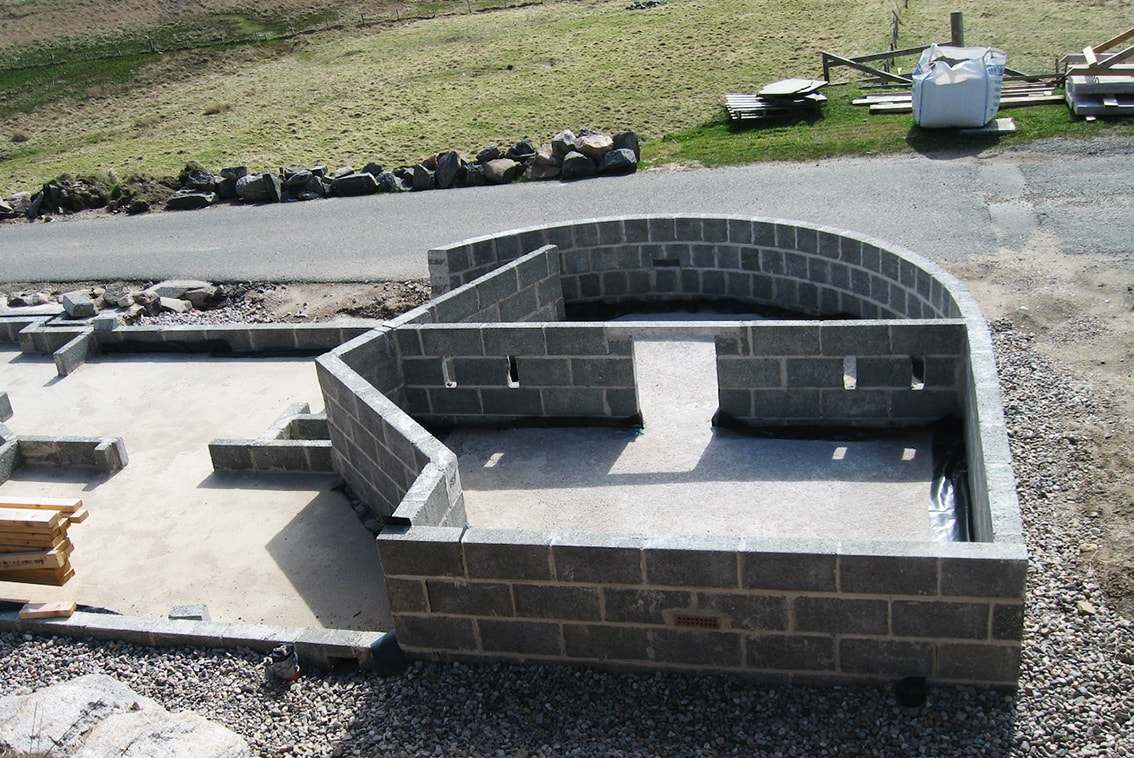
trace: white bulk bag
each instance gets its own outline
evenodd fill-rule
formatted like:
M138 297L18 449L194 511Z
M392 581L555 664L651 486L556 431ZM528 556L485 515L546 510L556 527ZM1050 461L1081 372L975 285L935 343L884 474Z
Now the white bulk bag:
M998 110L1007 55L1001 50L989 47L981 48L957 47L933 44L924 51L912 76L913 84L912 102L915 124L928 128L956 127L979 128L990 122Z

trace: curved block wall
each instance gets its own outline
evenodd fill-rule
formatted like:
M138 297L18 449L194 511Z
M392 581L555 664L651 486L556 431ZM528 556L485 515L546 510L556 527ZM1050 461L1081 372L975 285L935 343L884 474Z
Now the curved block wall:
M975 301L955 278L921 256L843 231L777 220L708 216L654 216L585 220L468 240L429 252L435 301L318 359L337 470L388 525L377 541L400 642L410 654L456 659L563 662L622 667L711 670L819 684L926 676L933 680L1014 687L1018 674L1026 558L990 336ZM818 321L666 323L668 331L715 335L722 410L749 424L916 425L952 412L964 418L976 542L916 543L552 533L467 527L455 457L421 424L507 423L523 418L624 416L637 408L625 326L563 323L563 313L592 304L649 303L675 300L737 304L804 312ZM847 357L859 361L861 385L850 392L840 379ZM769 416L763 408L797 407L791 416ZM756 377L774 375L780 383L763 386Z

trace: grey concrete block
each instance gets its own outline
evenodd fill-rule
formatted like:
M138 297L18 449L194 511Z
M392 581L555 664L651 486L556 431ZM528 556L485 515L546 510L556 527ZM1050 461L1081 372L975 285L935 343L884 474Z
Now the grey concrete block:
M484 348L481 328L473 326L445 325L426 325L419 328L424 354L441 357L462 356L484 356Z
M941 594L949 596L963 596L1014 599L1023 599L1025 590L1027 567L1026 559L1022 557L1014 559L980 558L973 557L943 558L941 562Z
M733 669L743 666L744 660L742 639L741 634L700 630L672 629L659 629L652 632L653 649L657 660L672 664L689 664L716 669Z
M8 396L6 392L0 392L0 423L9 420L13 415L13 410Z
M502 616L509 617L515 615L510 585L501 583L456 581L439 579L427 579L426 584L430 611L435 614L450 615L473 615L497 617Z
M997 604L993 606L991 635L993 640L1020 641L1023 635L1024 605L1020 604Z
M829 597L799 596L793 601L794 630L806 632L819 632L831 634L862 634L883 635L888 633L888 603L884 600Z
M91 297L85 292L77 291L73 292L65 293L62 298L62 305L68 317L73 318L89 318L96 315L97 309Z
M897 356L895 357L859 357L856 362L857 374L857 387L862 388L877 388L910 390L913 379L911 359L907 356Z
M990 608L988 604L932 601L916 601L894 600L891 610L891 623L893 634L900 637L956 638L964 639L987 639L989 631Z
M952 356L962 355L967 340L963 323L953 321L945 323L923 324L906 324L896 323L889 326L892 351L896 353L921 356L940 355Z
M888 323L865 323L849 321L845 322L824 323L820 328L821 353L826 356L885 356L891 354L891 329Z
M385 576L452 577L464 577L464 570L460 540L463 529L425 526L404 527L388 526L377 537L377 547Z
M788 358L785 363L785 372L787 387L791 389L824 388L833 388L842 389L844 385L844 370L842 358Z
M786 597L770 595L710 593L702 592L698 594L698 607L729 618L729 629L784 631L788 628L788 601Z
M481 390L481 406L486 414L511 418L535 417L544 415L540 390L521 386L516 388L486 388Z
M541 392L545 414L550 417L603 416L606 410L604 391L598 388L574 387L563 387L546 389Z
M761 358L729 357L718 357L717 364L717 379L719 387L727 389L740 388L780 388L784 386L783 361L773 358Z
M19 446L17 440L13 439L0 444L0 484L10 479L17 468L19 464Z
M207 606L203 604L185 604L173 606L167 616L171 620L211 621L211 617L208 610Z
M791 390L759 390L752 392L752 423L757 425L782 421L795 421L812 422L818 418L821 411L822 396L818 389L793 389Z
M741 569L742 587L746 589L830 592L836 591L836 558L833 549L817 543L809 548L815 552L786 552L776 549L766 541L745 540L741 557L742 565Z
M826 389L821 392L820 413L822 418L828 422L838 424L865 421L873 421L884 426L890 417L890 403L892 394L885 390L855 389L857 390Z
M425 580L417 578L405 579L394 577L385 577L384 581L391 614L402 614L425 613L428 609Z
M250 440L224 439L218 439L210 442L208 447L212 466L214 471L249 471L252 467Z
M662 625L667 623L667 612L678 610L690 610L694 608L694 596L692 592L677 590L640 589L607 587L603 589L604 603L604 620L619 623L647 624Z
M893 679L915 676L932 677L934 673L934 645L928 642L914 642L879 639L866 639L844 638L839 643L839 656L840 668L843 672L859 674L878 675Z
M585 660L642 661L654 659L649 630L641 627L571 624L563 624L564 649L567 657Z
M554 622L540 622L491 619L478 619L477 623L483 650L487 652L515 653L525 655L548 656L558 656L562 654L559 624Z
M756 356L799 356L818 355L820 351L820 326L816 324L787 324L780 322L761 322L750 326L750 337L748 341L752 354Z
M633 387L635 383L634 368L632 360L620 358L603 358L576 358L571 360L571 375L574 383L586 387L611 387L615 388L624 387Z
M516 530L472 528L466 532L461 542L469 579L518 579L527 581L551 580L550 548L552 535L543 532Z
M643 581L642 554L643 538L596 534L577 537L562 534L553 540L551 550L556 579L565 582L573 582L615 584L639 584Z
M478 650L474 627L474 620L470 618L457 618L433 615L427 616L414 616L406 614L394 614L395 629L400 646L407 651L469 651Z
M947 680L968 681L1015 686L1020 674L1021 653L1019 645L1009 644L993 645L987 644L946 643L938 646L936 674L938 678Z
M542 585L516 584L513 588L517 617L523 617L583 621L599 621L601 617L599 593L596 587L573 585Z
M647 582L655 585L675 587L739 588L738 561L739 540L721 537L689 537L660 537L647 540L644 552Z
M508 325L484 328L483 335L485 354L497 356L512 356L528 358L541 358L547 355L547 347L542 325Z
M62 377L70 375L89 359L98 352L98 344L90 330L76 336L53 353L53 357L58 375Z
M475 387L506 387L508 378L508 362L504 356L491 356L470 358L460 357L453 358L451 362L452 371L450 378L456 382L458 388Z
M753 669L803 670L833 670L835 666L835 639L831 636L785 635L748 635L746 642L746 667Z
M843 593L923 596L938 594L937 559L929 557L872 555L842 555L839 560L840 588Z

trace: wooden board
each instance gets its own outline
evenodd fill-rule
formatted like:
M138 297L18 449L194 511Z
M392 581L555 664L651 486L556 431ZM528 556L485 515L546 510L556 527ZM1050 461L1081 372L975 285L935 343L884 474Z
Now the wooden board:
M49 531L59 527L63 516L60 511L12 508L0 509L0 531L33 531L38 532Z
M69 541L65 531L59 529L56 533L45 535L40 535L21 533L0 533L0 552L25 552L31 549L54 549Z
M1065 98L1060 95L1037 95L1035 96L1005 97L1000 99L1000 107L1022 107L1040 105L1062 104ZM909 113L913 110L912 101L905 103L896 102L875 104L870 106L869 112L873 114L894 113Z
M0 508L55 510L70 514L83 507L82 499L70 498L48 498L10 497L0 497Z
M71 566L67 565L58 569L52 570L4 571L0 571L0 581L57 586L62 586L73 577L75 572Z
M73 601L59 601L50 603L26 603L17 614L20 619L58 618L68 618L74 614L77 604Z
M56 550L49 551L36 551L17 553L8 553L0 554L0 571L17 570L55 569L63 566L67 557L62 551Z

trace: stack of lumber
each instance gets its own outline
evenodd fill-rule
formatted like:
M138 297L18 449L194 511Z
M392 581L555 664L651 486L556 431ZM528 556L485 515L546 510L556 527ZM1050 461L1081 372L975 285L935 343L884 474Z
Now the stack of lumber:
M1120 46L1134 39L1134 27L1127 31L1097 46L1088 46L1079 54L1065 56L1063 61L1066 71L1066 85L1065 90L1067 104L1076 115L1090 117L1105 115L1134 115L1134 45Z
M999 103L1001 107L1023 107L1028 106L1058 104L1063 102L1063 97L1055 93L1054 88L1042 85L1032 85L1027 83L1013 84L1004 83ZM913 113L912 91L871 94L851 101L854 105L868 106L870 115L904 113Z
M66 532L70 525L85 520L87 513L78 499L0 497L0 581L63 586L75 573L69 562L73 546Z
M735 121L799 116L817 112L827 100L826 96L819 93L819 89L828 84L825 80L787 79L767 85L757 94L726 94L726 106L730 119Z

